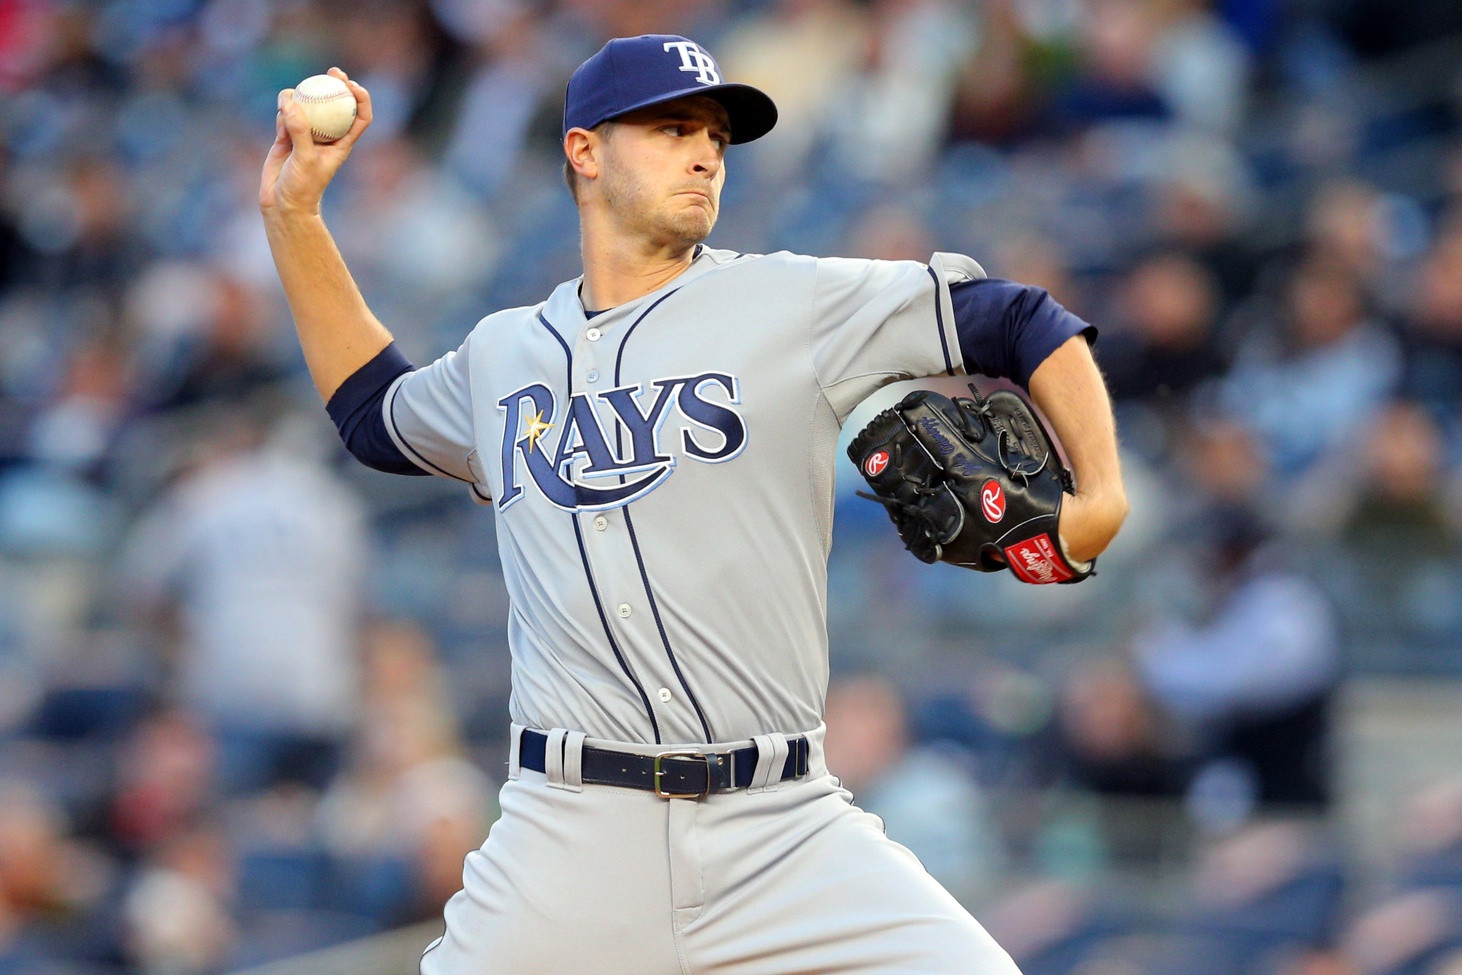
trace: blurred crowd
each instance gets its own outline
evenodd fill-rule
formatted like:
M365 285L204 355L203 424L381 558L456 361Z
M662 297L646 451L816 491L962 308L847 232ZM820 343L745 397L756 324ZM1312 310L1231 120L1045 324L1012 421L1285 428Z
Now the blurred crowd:
M559 175L558 123L567 73L612 35L686 33L715 52L728 76L764 87L782 110L775 135L732 154L717 246L924 260L935 250L968 252L994 275L1041 286L1103 331L1097 352L1116 401L1134 515L1090 583L1052 591L917 563L901 551L880 509L840 489L829 595L836 686L829 698L829 754L860 800L982 914L1031 975L1107 966L1142 972L1455 975L1462 970L1462 792L1443 782L1396 817L1398 860L1361 878L1335 833L1335 700L1348 682L1376 674L1442 677L1462 674L1462 5L1450 0L298 0L0 0L0 973L202 975L436 916L491 821L507 723L506 607L490 516L448 484L368 473L346 461L305 374L262 232L255 197L278 90L337 63L373 92L376 120L325 199L326 217L369 303L417 363L450 350L489 309L533 302L578 270L576 213ZM1130 846L1169 863L1171 837L1197 855L1155 899L1090 893Z

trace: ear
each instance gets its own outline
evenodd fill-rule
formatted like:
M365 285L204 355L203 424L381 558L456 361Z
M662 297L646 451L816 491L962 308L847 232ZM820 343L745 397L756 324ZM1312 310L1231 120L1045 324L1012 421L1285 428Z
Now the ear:
M602 138L594 132L580 128L572 128L565 136L563 146L567 160L578 175L586 179L595 179L599 175Z

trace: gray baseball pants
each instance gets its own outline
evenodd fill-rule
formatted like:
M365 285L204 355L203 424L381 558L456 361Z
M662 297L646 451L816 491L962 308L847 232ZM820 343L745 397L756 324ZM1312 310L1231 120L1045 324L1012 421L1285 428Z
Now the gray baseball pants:
M880 819L858 809L824 765L821 729L810 734L809 775L774 783L788 751L784 735L758 736L759 761L752 788L695 799L662 799L649 792L577 782L582 734L551 733L547 774L521 768L517 760L520 726L514 726L508 781L501 792L501 816L482 847L466 856L463 888L445 907L446 933L422 956L421 975L873 975L1020 975L1011 959L960 904L928 875L911 852L885 837ZM589 740L595 746L651 754L666 748ZM720 752L750 744L740 742L695 748Z

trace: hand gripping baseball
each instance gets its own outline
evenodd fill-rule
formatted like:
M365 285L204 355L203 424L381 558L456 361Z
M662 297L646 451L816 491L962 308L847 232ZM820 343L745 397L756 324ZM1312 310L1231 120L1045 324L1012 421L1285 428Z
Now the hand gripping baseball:
M293 89L283 89L278 96L278 113L276 117L276 138L266 158L261 181L259 203L264 214L318 214L324 191L349 154L356 141L369 125L373 116L370 96L364 87L349 79L345 72L337 67L327 73L345 82L357 100L357 116L344 136L331 143L316 143L311 134L309 121L293 99Z
M875 493L867 496L885 505L907 548L924 562L943 561L984 572L1007 568L1027 583L1077 582L1092 574L1092 565L1073 563L1062 550L1057 529L1062 499L1071 489L1071 474L1062 466L1043 425L1022 398L1009 391L953 400L923 389L907 395L897 406L879 413L849 446L849 454Z

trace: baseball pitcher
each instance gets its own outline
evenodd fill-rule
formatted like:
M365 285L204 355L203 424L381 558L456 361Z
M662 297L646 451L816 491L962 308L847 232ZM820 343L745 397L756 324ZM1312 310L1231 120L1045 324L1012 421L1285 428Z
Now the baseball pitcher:
M716 221L730 147L767 135L778 113L763 91L725 81L712 55L684 36L617 38L578 68L568 84L563 126L565 174L581 215L583 272L535 305L487 314L451 353L415 369L363 301L320 216L321 194L372 120L370 94L352 81L359 117L339 142L318 146L286 90L262 177L260 207L310 371L348 447L362 462L388 473L453 478L493 513L511 609L511 747L499 821L465 863L463 889L445 907L446 931L422 956L427 975L638 975L842 973L1014 973L1010 957L844 790L822 760L822 708L827 678L826 591L835 445L847 414L876 388L895 380L970 372L1005 377L1028 389L1066 450L1067 469L1024 400L915 394L879 416L853 441L854 459L917 558L1015 574L1029 583L1081 581L1126 515L1111 407L1088 347L1095 332L1038 289L988 278L971 258L935 253L927 264L740 253L703 246Z

